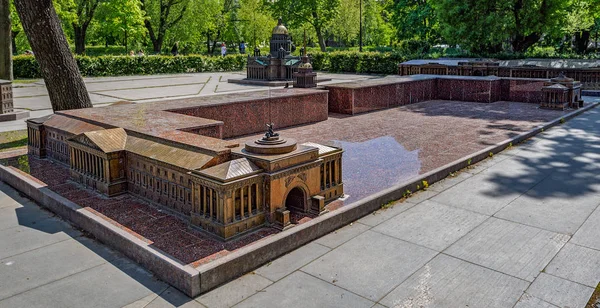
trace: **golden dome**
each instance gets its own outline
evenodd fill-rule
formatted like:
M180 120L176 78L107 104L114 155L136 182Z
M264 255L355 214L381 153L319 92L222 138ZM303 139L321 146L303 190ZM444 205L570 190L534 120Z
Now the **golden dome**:
M288 33L288 29L283 25L281 17L278 21L278 25L275 27L274 28L272 32L273 35L282 35L280 34L287 35Z
M308 63L303 63L298 67L301 68L312 68L312 65L311 64L307 62Z

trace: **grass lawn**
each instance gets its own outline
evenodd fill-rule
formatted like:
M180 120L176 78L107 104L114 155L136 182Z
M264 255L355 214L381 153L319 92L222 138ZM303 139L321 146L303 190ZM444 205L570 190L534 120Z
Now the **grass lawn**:
M18 131L2 132L0 134L0 152L22 148L27 146L27 130L16 130Z

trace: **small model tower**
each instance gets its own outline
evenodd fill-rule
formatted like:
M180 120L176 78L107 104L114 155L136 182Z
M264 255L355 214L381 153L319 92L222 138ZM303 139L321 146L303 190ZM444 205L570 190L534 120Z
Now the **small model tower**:
M301 59L302 63L298 66L298 72L294 73L294 87L303 88L311 88L316 87L316 76L317 74L313 72L313 68L307 55L306 48L306 30L304 33L304 45L302 49L302 55Z

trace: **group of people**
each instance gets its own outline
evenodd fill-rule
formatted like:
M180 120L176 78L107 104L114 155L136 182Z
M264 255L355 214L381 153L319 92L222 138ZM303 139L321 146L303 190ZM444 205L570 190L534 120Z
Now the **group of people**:
M137 54L133 51L135 50L131 50L129 53L129 56L145 56L145 55L144 51L140 49L137 53Z
M246 52L246 45L244 41L241 41L239 45L239 50L240 54L245 54ZM221 55L224 56L227 54L227 48L225 43L222 43L221 48Z

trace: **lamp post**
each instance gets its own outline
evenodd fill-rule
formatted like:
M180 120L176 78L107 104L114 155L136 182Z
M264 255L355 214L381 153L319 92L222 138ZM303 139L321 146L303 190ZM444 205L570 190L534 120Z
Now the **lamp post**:
M362 52L363 50L363 37L362 14L362 4L363 0L360 0L359 17L359 52Z

